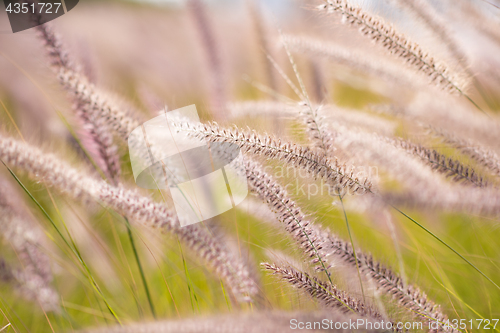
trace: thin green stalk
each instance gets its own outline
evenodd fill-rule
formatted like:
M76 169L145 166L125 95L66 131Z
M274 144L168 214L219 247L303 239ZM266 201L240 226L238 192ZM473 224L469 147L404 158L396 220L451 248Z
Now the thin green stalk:
M23 189L40 210L43 214L49 221L59 235L63 240L67 246L71 249L78 259L84 268L91 283L93 287L100 296L106 305L108 309L116 321L121 325L121 322L118 317L114 310L113 310L101 291L90 270L77 248L76 246L72 247L66 239L53 220L43 207L34 197L17 176L5 163L1 158L0 160L4 166L5 166L16 181Z
M345 210L342 197L340 193L338 193L341 204L348 232L352 248L357 270L361 288L361 290L363 297L363 301L366 303L365 295L362 280L357 257L353 240L347 215Z
M28 333L30 333L30 331L22 319L17 313L11 306L11 305L4 300L1 294L0 297L0 311L5 318L10 324L11 322L11 326L16 333L17 333L17 331L14 327L14 321L8 318L3 309L9 313L9 316L11 311L13 314L12 316L16 318L25 329Z
M126 222L128 236L134 255L135 260L137 264L145 290L148 301L153 316L156 320L156 312L153 304L152 299L139 256L136 247L131 230L131 224L125 216L124 218ZM60 112L56 110L57 113L75 140L95 169L100 175L104 179L106 179L106 176L103 171L99 167L92 157L87 151L81 142L71 126L66 120L64 116Z
M193 312L194 313L195 313L195 309L193 301L193 297L195 301L199 311L199 306L196 294L194 290L195 289L191 287L191 281L186 261L185 260L182 249L179 239L177 239L180 251L184 269L187 281L187 284L190 297L191 304Z
M153 304L152 299L147 282L145 276L141 262L139 258L138 252L133 237L130 223L126 217L124 217L126 224L128 236L130 241L133 252L140 274L145 290L148 301L153 317L156 319L156 312Z
M389 204L393 208L422 229L437 240L444 245L458 256L474 269L478 272L498 289L500 290L500 286L499 286L490 278L473 264L462 255L445 242L442 240L432 232L426 228L418 222L403 212L393 205Z
M459 90L462 95L470 102L479 110L485 114L485 115L491 119L492 119L490 115L485 111L473 100L469 96L465 94L460 90Z
M222 290L223 293L228 307L228 310L231 311L230 301L229 300L222 281L221 279L220 282Z
M53 204L56 211L60 218L62 223L71 243L70 249L76 254L80 262L85 268L90 281L93 287L103 299L109 309L108 303L103 298L104 296L101 291L91 273L89 268L83 260L83 257L75 241L72 236L64 219L56 204L54 199L50 191L46 188L48 194ZM101 313L103 312L101 306L100 302L95 294L92 295L95 297ZM105 321L108 320L104 317Z

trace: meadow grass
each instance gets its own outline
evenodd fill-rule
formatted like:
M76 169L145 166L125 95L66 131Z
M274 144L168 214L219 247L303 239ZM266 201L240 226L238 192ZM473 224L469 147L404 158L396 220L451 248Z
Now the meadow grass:
M94 332L135 332L139 327L146 331L211 332L288 332L290 317L399 321L439 322L439 332L500 331L494 320L500 318L500 247L498 171L498 111L493 101L500 90L468 63L465 41L454 35L450 18L425 2L401 0L401 6L418 17L452 55L441 60L410 39L387 20L345 0L310 2L312 15L325 24L344 21L347 35L353 26L377 43L371 46L357 41L340 46L327 40L329 33L309 39L269 28L259 8L251 4L249 16L264 72L262 79L248 79L232 91L223 38L210 10L199 1L192 0L183 14L192 21L184 27L197 37L206 78L206 93L172 91L162 97L174 105L178 99L199 101L200 125L181 119L171 122L171 129L207 143L223 142L237 144L245 157L233 165L247 179L251 194L242 204L220 215L189 227L180 227L168 190L142 190L134 184L127 144L131 130L161 110L142 110L138 103L112 93L92 80L78 63L78 53L66 52L66 46L50 24L37 27L40 47L61 90L33 79L38 90L52 89L71 102L71 108L52 110L60 131L45 133L43 144L24 128L25 111L17 106L15 94L4 96L0 86L1 107L0 156L3 164L0 176L13 187L1 186L0 193L7 198L17 191L21 204L0 200L1 223L0 282L0 332ZM372 80L392 80L399 67L403 77L371 90ZM48 263L49 278L39 279L44 271L32 263L38 258ZM370 60L370 51L383 59L387 50L387 70ZM467 329L444 326L447 320L465 320ZM128 91L138 86L132 77L123 83ZM48 305L46 291L51 289L58 300ZM414 102L423 95L435 109ZM358 173L360 167L371 167L377 174ZM313 84L322 90L310 98ZM451 28L437 34L439 26L448 24ZM38 230L41 237L31 236L30 228ZM279 42L283 49L275 50L271 41ZM414 80L414 85L402 86L401 82ZM20 230L20 219L30 227ZM24 237L13 238L11 229ZM335 73L341 67L348 75ZM469 93L467 84L477 90Z

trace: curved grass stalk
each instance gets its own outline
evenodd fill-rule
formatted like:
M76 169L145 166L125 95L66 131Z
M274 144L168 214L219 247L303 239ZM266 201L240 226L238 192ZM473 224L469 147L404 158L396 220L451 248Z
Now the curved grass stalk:
M116 185L121 170L116 146L114 145L112 136L105 121L96 115L92 106L86 99L82 98L83 94L77 94L74 89L70 89L63 76L59 76L60 84L72 95L74 111L79 118L82 124L81 130L82 134L80 141L84 143L86 150L90 152L93 158L111 181ZM57 35L52 30L48 24L41 24L36 27L40 37L43 42L51 65L56 73L68 71L80 77L80 85L86 86L90 85L87 78L79 73L68 54L64 49L62 43Z
M500 157L493 151L483 147L476 143L471 140L466 140L462 139L438 129L436 129L429 127L430 131L441 138L446 143L457 149L474 160L479 164L485 168L490 171L491 175L500 176Z
M374 280L379 288L396 299L403 306L426 320L445 321L445 315L440 312L437 306L423 293L416 287L403 285L403 281L394 273L381 264L374 261L372 257L358 251L354 252L351 244L342 240L330 232L324 231L321 227L312 225L309 221L305 220L302 212L292 199L287 196L286 191L267 174L254 162L246 161L244 167L251 188L277 215L280 221L284 223L287 231L304 250L305 254L313 259L313 263L320 263L316 270L328 270L332 264L330 256L339 259L355 268L359 265L359 270Z
M339 245L344 248L344 253L341 248L340 256L344 256L347 262L354 263L360 277L361 289L363 289L360 273L360 259L365 261L363 268L367 269L370 277L374 278L380 288L384 289L390 295L395 296L394 290L400 287L398 301L404 306L426 320L430 321L434 320L443 323L446 316L438 310L436 305L417 289L411 286L407 290L402 284L402 280L393 273L377 264L379 266L372 266L373 262L371 258L361 253L359 258L355 251L351 236L350 249L348 243L339 240L334 235L334 240L328 233L324 234L319 228L315 231L322 243L333 248L335 252L340 250L331 244ZM328 152L328 148L321 144L329 137L324 134L329 132L314 131L314 126L312 126L312 132L309 126L309 135L314 143L323 150L324 155ZM314 113L308 98L306 104L311 111L305 118L307 124L319 124L317 113ZM300 83L302 82L292 56L284 44L291 62L294 67L294 71ZM348 220L344 210L345 218L350 237L350 232ZM342 196L338 190L338 194L343 208ZM394 284L388 290L386 282ZM301 87L305 95L305 89L302 83ZM450 331L455 331L451 328Z
M419 157L434 169L453 179L453 181L467 183L477 187L484 187L488 185L472 168L464 165L460 162L437 152L436 150L430 149L401 139L389 140L396 146L406 150L409 154L414 155Z
M333 137L329 130L325 126L322 118L318 114L319 107L314 109L309 98L299 71L286 42L284 42L284 45L287 55L292 66L297 79L299 81L302 92L305 97L304 108L301 113L304 121L307 127L309 137L315 146L319 148L319 149L325 157L328 156L333 147L332 148ZM358 263L350 230L348 218L343 205L341 192L342 184L339 188L337 185L336 193L337 192L342 205L347 228L349 234L354 256L363 298L364 300L365 298L364 290ZM332 191L330 189L330 195L332 195ZM369 192L372 192L370 187Z
M429 230L397 208L393 206L391 206L395 209L400 213L417 225L429 234L434 238L453 252L463 260L470 266L473 268L491 283L498 289L500 290L500 286L498 285L480 270L473 264L454 249Z
M449 73L449 69L439 64L430 56L417 44L411 41L405 36L397 31L379 17L373 16L359 8L355 7L345 0L326 0L324 4L318 6L318 9L324 11L328 14L337 12L342 15L343 22L347 23L360 28L360 32L367 36L374 41L379 43L393 54L399 56L418 71L428 76L432 81L436 81L446 89L454 90L467 97L464 93L465 86L464 83L458 81Z
M281 150L275 151L279 146L275 147L271 145L272 140L268 139L263 143L263 141L258 139L254 139L247 141L248 137L239 133L237 130L233 131L227 130L219 130L218 127L212 127L211 125L201 124L179 123L181 124L174 124L175 128L185 127L181 130L192 131L197 137L215 141L220 140L219 142L232 142L237 144L244 149L268 157L279 156ZM485 202L480 195L476 201L484 204L484 209L492 210L493 211L497 209L495 202ZM295 150L286 149L282 152L286 153L281 159L290 163L298 163L290 157L295 157L294 155L290 156L288 153ZM353 185L349 181L345 180L338 183L341 187L342 189ZM454 200L458 198L460 200L458 195L453 195L449 198L453 204L457 204ZM266 155L266 150L269 144L272 148L270 156ZM400 153L393 156L397 160L391 159L391 163L396 162L400 157ZM370 144L377 144L377 142L370 140ZM246 149L243 143L250 143ZM370 188L366 191L373 193ZM297 154L297 156L301 156L301 154ZM436 184L440 182L433 182Z
M338 12L342 14L343 21L355 26L360 26L360 30L363 34L369 36L374 42L379 42L392 53L402 58L419 72L421 72L429 77L432 82L437 82L444 89L457 92L464 97L480 111L489 116L472 98L465 93L466 85L465 80L458 80L448 73L451 71L443 65L438 63L425 52L421 49L419 45L410 41L403 35L399 33L392 27L387 24L379 17L372 16L358 8L352 6L345 0L326 0L325 4L318 6L318 9L324 10L328 13Z
M310 227L310 222L304 220L302 212L296 207L295 203L288 198L285 191L268 175L262 171L257 163L247 159L242 165L237 165L245 173L250 184L250 188L257 193L258 196L268 204L270 208L277 216L280 221L285 224L285 230L292 235L292 236L303 249L305 254L311 258L314 263L320 263L318 269L325 272L331 284L333 285L328 269L327 263L324 258L324 253L321 251L322 245Z
M61 68L58 73L58 77L64 87L72 92L77 99L86 105L95 117L101 119L117 134L124 139L127 139L129 134L140 125L140 122L128 113L122 110L117 104L113 102L113 98L90 83L85 77L74 71L67 69Z
M351 311L361 316L379 320L384 318L375 309L367 305L362 301L350 295L346 292L338 289L337 286L333 286L325 283L317 278L311 276L305 272L301 271L289 266L282 266L274 264L262 263L263 268L271 272L295 287L306 291L312 298L317 300L325 306L345 312Z
M194 124L186 122L179 122L172 125L179 131L186 132L200 139L205 139L211 142L228 142L236 144L245 151L254 154L276 159L306 170L312 175L324 179L327 184L332 187L338 187L344 191L348 190L353 193L361 193L372 192L372 186L368 179L357 179L353 174L345 165L341 165L337 159L332 160L309 149L288 142L284 143L269 136L262 138L258 136L255 132L246 133L237 129L221 129L216 123L204 124Z

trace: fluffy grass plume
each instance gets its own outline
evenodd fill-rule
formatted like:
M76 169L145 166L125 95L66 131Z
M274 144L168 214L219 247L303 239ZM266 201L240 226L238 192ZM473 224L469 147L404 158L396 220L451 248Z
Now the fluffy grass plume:
M382 321L393 326L386 331L423 332L492 332L500 313L499 269L500 165L500 64L494 56L500 52L494 4L478 0L443 1L401 0L362 3L346 0L291 2L212 2L189 0L183 5L103 0L81 3L64 16L32 29L34 33L0 34L0 332L296 332L302 325L314 331L353 332L350 321L366 323L360 330L370 332ZM140 147L142 136L135 128L151 133L147 120L194 103L200 121L167 117L167 126L152 128L160 136L175 132L177 153L195 141L207 146L211 158L206 176L223 178L227 186L194 195L209 194L218 211L227 207L227 212L181 228L173 189L193 175L165 156L149 170L165 178L167 188L141 189L130 163L130 150ZM135 157L147 159L163 154L162 140L150 140ZM235 205L234 176L247 180L248 196ZM233 159L221 167L219 157ZM194 160L193 172L203 168ZM191 185L202 180L192 176ZM39 13L32 16L41 24Z

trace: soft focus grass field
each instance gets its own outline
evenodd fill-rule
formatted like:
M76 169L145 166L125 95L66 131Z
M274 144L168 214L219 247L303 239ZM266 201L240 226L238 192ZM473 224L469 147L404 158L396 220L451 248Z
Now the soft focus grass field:
M252 194L239 207L203 223L212 225L223 243L229 241L221 235L231 235L230 251L249 263L251 273L260 278L261 295L252 303L237 304L227 287L174 237L132 223L131 231L143 271L138 268L124 217L95 202L81 204L15 171L26 192L2 165L0 173L14 185L23 202L21 206L43 231L45 240L39 249L50 258L54 280L52 284L60 297L61 312L44 313L40 305L21 297L18 290L0 273L0 329L7 325L2 332L69 332L91 327L164 319L189 318L205 315L276 309L309 311L320 308L311 298L261 270L258 263L273 261L294 261L306 267L303 256L295 244L276 224L261 218L267 211L253 205L259 200ZM92 3L82 5L82 15L75 14L74 30L59 29L63 35L71 36L69 44L79 50L88 50L90 54L78 53L83 63L89 62L94 69L97 82L124 96L147 117L155 116L156 109L146 112L147 104L141 97L143 85L169 103L169 109L196 103L202 121L213 119L201 84L204 69L188 71L190 67L201 68L199 50L187 52L186 59L176 68L176 61L183 57L183 52L165 51L178 46L189 49L191 34L179 28L184 20L165 10L165 19L151 7L114 2L100 6ZM452 319L472 320L477 327L476 319L500 319L500 290L449 249L395 210L391 211L393 231L383 218L375 219L364 211L366 204L362 196L346 196L343 203L355 246L404 276L412 284L418 285ZM33 34L21 35L28 43L3 36L6 46L0 48L13 63L0 56L5 78L0 81L0 98L5 107L0 109L1 131L20 139L16 126L28 141L55 153L76 165L93 170L55 110L70 118L70 103L65 99L39 54L35 61L26 59L40 51ZM414 208L411 204L399 208L427 228L471 262L494 282L500 285L500 231L498 218ZM283 164L261 158L282 185L292 184L287 189L291 197L298 202L309 219L332 230L343 239L349 240L344 211L338 198L326 194L304 195L301 189L319 185L319 181L308 178L299 180L295 175L278 176ZM239 33L250 34L247 27L233 32L239 14L217 23L217 31L226 29L224 37L236 44L232 49L225 42L223 49L230 61L229 77L231 94L236 99L262 99L266 95L240 78L244 75L263 76L256 60L243 55L248 45L234 38ZM326 78L327 94L325 101L376 115L373 106L391 103L388 97L336 79L334 75ZM367 281L363 281L365 294L361 292L357 271L340 263L333 268L332 280L358 298L368 298L373 305L383 303L387 312L395 312L401 320L411 320L384 294L378 299ZM280 128L275 128L270 118L249 116L230 121L241 127L257 128L261 133L275 131L285 138L306 145L308 139L302 124L290 118L279 118ZM113 24L102 11L116 9L114 16L124 25L130 20L135 35L128 37L109 30ZM122 179L126 186L135 188L126 145L120 144ZM19 266L19 254L14 251L7 238L0 245L0 254L7 266ZM396 124L395 135L406 138L413 134L412 121L383 114L381 118L391 118ZM438 147L439 151L483 171L479 165L450 147ZM400 191L399 183L380 169L381 188ZM170 203L167 191L141 191L159 201ZM293 30L311 30L306 17L296 26L283 24ZM159 31L153 33L139 22L150 20ZM307 89L311 82L301 57L299 69L307 79ZM110 34L115 37L110 42L109 55L98 58L108 51L103 46ZM137 41L139 49L147 45L153 50L132 50L131 41ZM145 277L151 295L148 300L140 273ZM67 18L61 18L60 27L68 27L73 23ZM47 218L28 193L43 207L55 225ZM280 88L283 95L294 96L284 84ZM88 37L101 28L104 36ZM17 77L17 88L6 79ZM139 7L137 17L133 18L134 5ZM493 177L486 177L497 187L498 181ZM114 66L107 66L121 52ZM424 139L425 143L434 145L433 139ZM471 331L492 332L491 328ZM180 33L165 34L178 28ZM24 59L15 57L25 51ZM89 31L74 32L89 27ZM141 52L147 54L139 61ZM145 75L140 76L142 64ZM287 66L287 74L294 75Z
M358 212L359 198L346 198L347 214L355 244L387 265L401 271L401 262L408 280L418 285L454 318L473 319L493 319L499 316L500 301L498 289L455 255L401 215L393 212L397 239L392 239L390 230L384 222L370 219ZM128 239L125 220L111 211L93 204L91 208L70 202L64 197L47 191L44 185L34 183L25 177L20 177L23 183L53 219L68 241L73 238L106 300L123 323L154 319L140 279L140 274ZM133 232L151 294L157 318L173 318L225 313L238 310L220 280L215 279L195 258L190 257L175 238L155 234L143 228L133 227ZM62 312L58 314L44 314L37 304L25 301L7 284L1 284L2 326L10 323L19 332L38 332L74 330L89 326L113 324L115 320L83 271L82 265L36 206L24 195L29 210L40 224L48 238L49 255L54 263L54 285L61 296ZM495 282L500 280L498 256L500 233L497 222L490 218L465 214L442 213L438 215L414 210L410 207L403 210L432 231L471 261ZM300 253L280 229L255 217L244 202L239 208L228 212L215 219L221 229L234 236L237 241L235 249L255 263L268 260L270 253L279 259L301 261ZM282 180L284 184L291 184L289 191L313 219L334 231L345 239L349 238L339 200L326 195L294 195L317 183L288 177ZM261 305L243 305L243 309L251 311L261 306L284 310L314 309L317 305L295 289L278 283L275 277L263 274L261 284L265 297ZM340 271L340 277L348 278L350 284L356 288L359 282L353 270ZM1 249L3 257L14 263L17 258L6 241ZM345 87L347 105L349 98L359 104L358 94ZM279 176L283 174L283 167L275 163L271 165ZM395 240L398 244L402 261L398 261ZM342 285L344 280L334 275L332 279ZM54 143L52 149L66 149Z

